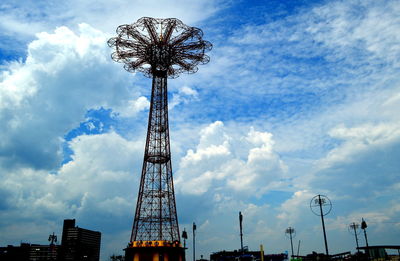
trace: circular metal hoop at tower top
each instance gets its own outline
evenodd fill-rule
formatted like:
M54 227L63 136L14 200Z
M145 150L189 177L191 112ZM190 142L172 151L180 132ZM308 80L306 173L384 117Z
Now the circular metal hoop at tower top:
M358 236L361 232L361 228L359 224L352 222L354 223L350 223L348 227L349 234L350 232L353 236L356 233Z
M296 230L294 228L290 227L289 226L286 230L285 228L285 236L289 238L290 238L290 235L293 239L296 235Z
M324 216L329 214L332 209L332 204L330 200L327 196L321 195L317 195L313 197L310 202L310 208L313 213L318 216Z
M179 20L174 18L160 19L148 17L143 17L133 24L121 25L116 30L117 36L108 40L108 45L115 49L111 56L113 60L124 64L124 68L129 72L142 72L146 76L151 77L160 73L169 77L167 78L176 78L181 72L194 73L198 70L197 66L208 63L210 59L205 53L212 49L212 45L209 41L203 40L203 33L201 29L185 25Z

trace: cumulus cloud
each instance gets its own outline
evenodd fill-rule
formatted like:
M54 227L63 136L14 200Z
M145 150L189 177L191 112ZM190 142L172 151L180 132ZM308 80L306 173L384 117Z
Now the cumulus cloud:
M185 194L202 194L206 192L214 192L223 189L227 194L227 190L231 190L251 194L256 191L261 195L274 186L274 182L278 182L284 175L287 170L286 166L277 154L273 151L273 145L272 134L265 132L259 132L252 129L244 136L236 138L230 135L221 121L217 121L202 129L200 133L200 139L195 151L190 149L180 162L176 180L177 187Z
M143 142L128 141L114 132L105 134L91 135L81 135L70 142L71 149L74 151L73 160L65 164L55 173L35 170L31 168L21 168L12 172L6 172L2 168L2 181L0 188L6 203L0 210L2 233L5 237L13 238L7 228L7 223L23 222L23 220L30 220L39 225L51 222L53 228L60 227L64 218L77 218L80 224L84 224L88 227L104 231L104 227L110 226L119 231L130 228L130 217L133 210L137 187L139 180L139 175L132 175L132 170L139 169L141 164ZM119 220L118 224L110 220ZM31 229L28 233L34 233ZM92 213L96 213L95 218Z
M120 107L116 107L114 111L120 115L118 116L125 117L131 117L135 116L140 112L150 107L150 103L148 99L142 96L138 98L137 99L128 101L128 105L125 105Z
M52 174L45 171L37 171L27 168L4 175L5 181L2 185L3 189L9 191L14 197L10 198L10 206L22 209L26 209L26 214L30 215L32 208L37 210L42 209L53 212L57 214L69 214L76 215L81 205L90 197L100 198L121 202L121 195L125 196L119 188L117 192L111 189L118 187L123 188L126 180L131 178L129 174L134 167L140 166L140 156L139 150L142 146L143 142L130 142L124 139L112 131L111 133L95 135L81 135L70 142L71 149L74 151L73 160L63 165L57 172ZM65 204L61 207L57 204ZM125 192L130 191L127 187ZM14 192L13 188L17 188ZM112 196L112 198L106 198Z
M297 191L293 194L291 198L287 200L279 207L279 211L277 215L277 217L280 221L280 222L288 224L296 224L304 213L304 208L311 199L311 198L315 196L315 195L310 192L306 190L301 190L303 191Z
M11 64L8 70L2 72L0 86L0 117L2 138L0 145L0 157L3 165L11 165L32 166L36 168L54 169L58 167L62 156L60 145L64 135L82 121L87 110L103 107L107 108L118 107L122 108L131 102L136 105L136 112L141 110L146 106L142 96L136 99L135 94L128 89L130 84L126 82L127 77L119 77L123 73L120 69L113 65L109 58L110 51L106 44L106 38L103 33L85 24L81 24L77 34L66 27L59 27L52 33L39 33L36 40L29 44L26 61L15 62Z

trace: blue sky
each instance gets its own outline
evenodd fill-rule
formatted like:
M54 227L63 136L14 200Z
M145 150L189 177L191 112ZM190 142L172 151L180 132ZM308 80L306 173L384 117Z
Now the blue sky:
M280 253L290 249L290 243L283 233L289 225L297 230L296 240L302 240L300 254L324 250L320 221L309 209L309 201L317 194L328 195L334 205L326 219L328 241L331 253L354 251L355 241L347 229L348 224L367 219L370 245L399 244L400 218L399 190L400 186L400 79L400 3L396 1L234 1L222 0L184 1L108 1L98 0L76 1L5 1L0 4L0 173L0 245L17 244L21 242L44 243L53 231L60 235L63 218L76 218L79 226L103 232L102 258L121 253L129 238L139 182L147 124L151 80L141 75L128 73L110 58L111 50L106 43L120 24L132 23L144 16L178 18L188 25L203 28L205 39L213 43L209 64L200 67L198 73L169 80L169 110L173 164L178 216L181 229L190 230L193 220L198 226L196 254L207 256L213 251L239 249L238 211L244 214L244 244L254 251L263 243L266 253Z

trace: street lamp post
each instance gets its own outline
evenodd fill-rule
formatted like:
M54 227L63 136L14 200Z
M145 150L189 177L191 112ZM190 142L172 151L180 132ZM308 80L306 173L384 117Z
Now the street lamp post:
M361 226L361 230L362 228L364 232L364 235L366 243L366 253L369 260L370 255L369 254L369 248L367 235L366 231L367 225L364 219L362 218Z
M294 253L293 246L292 238L295 236L295 229L291 227L289 227L285 230L285 234L288 235L289 235L291 246L291 257L293 258Z
M186 243L187 237L188 239L187 233L185 229L185 227L182 233L182 237L184 240L184 254L185 252L184 257L184 261L186 260Z
M50 245L51 255L52 260L54 260L54 254L55 244L53 243L57 242L57 237L53 231L53 234L51 235L49 235L48 241L50 241Z

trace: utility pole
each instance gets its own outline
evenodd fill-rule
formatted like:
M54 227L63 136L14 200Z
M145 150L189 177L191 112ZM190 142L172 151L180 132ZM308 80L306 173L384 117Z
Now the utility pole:
M301 241L299 239L297 253L297 258L299 256L299 252L300 246Z
M196 225L193 221L193 261L196 261L195 256L195 237Z
M242 254L244 253L243 244L243 239L242 226L243 216L241 212L239 212L239 216L240 230L240 236L241 246L241 250Z
M359 224L357 224L354 222L349 225L349 231L353 234L354 232L355 240L356 240L357 252L359 252L359 249L358 236L357 236L359 232L357 231L359 228Z

